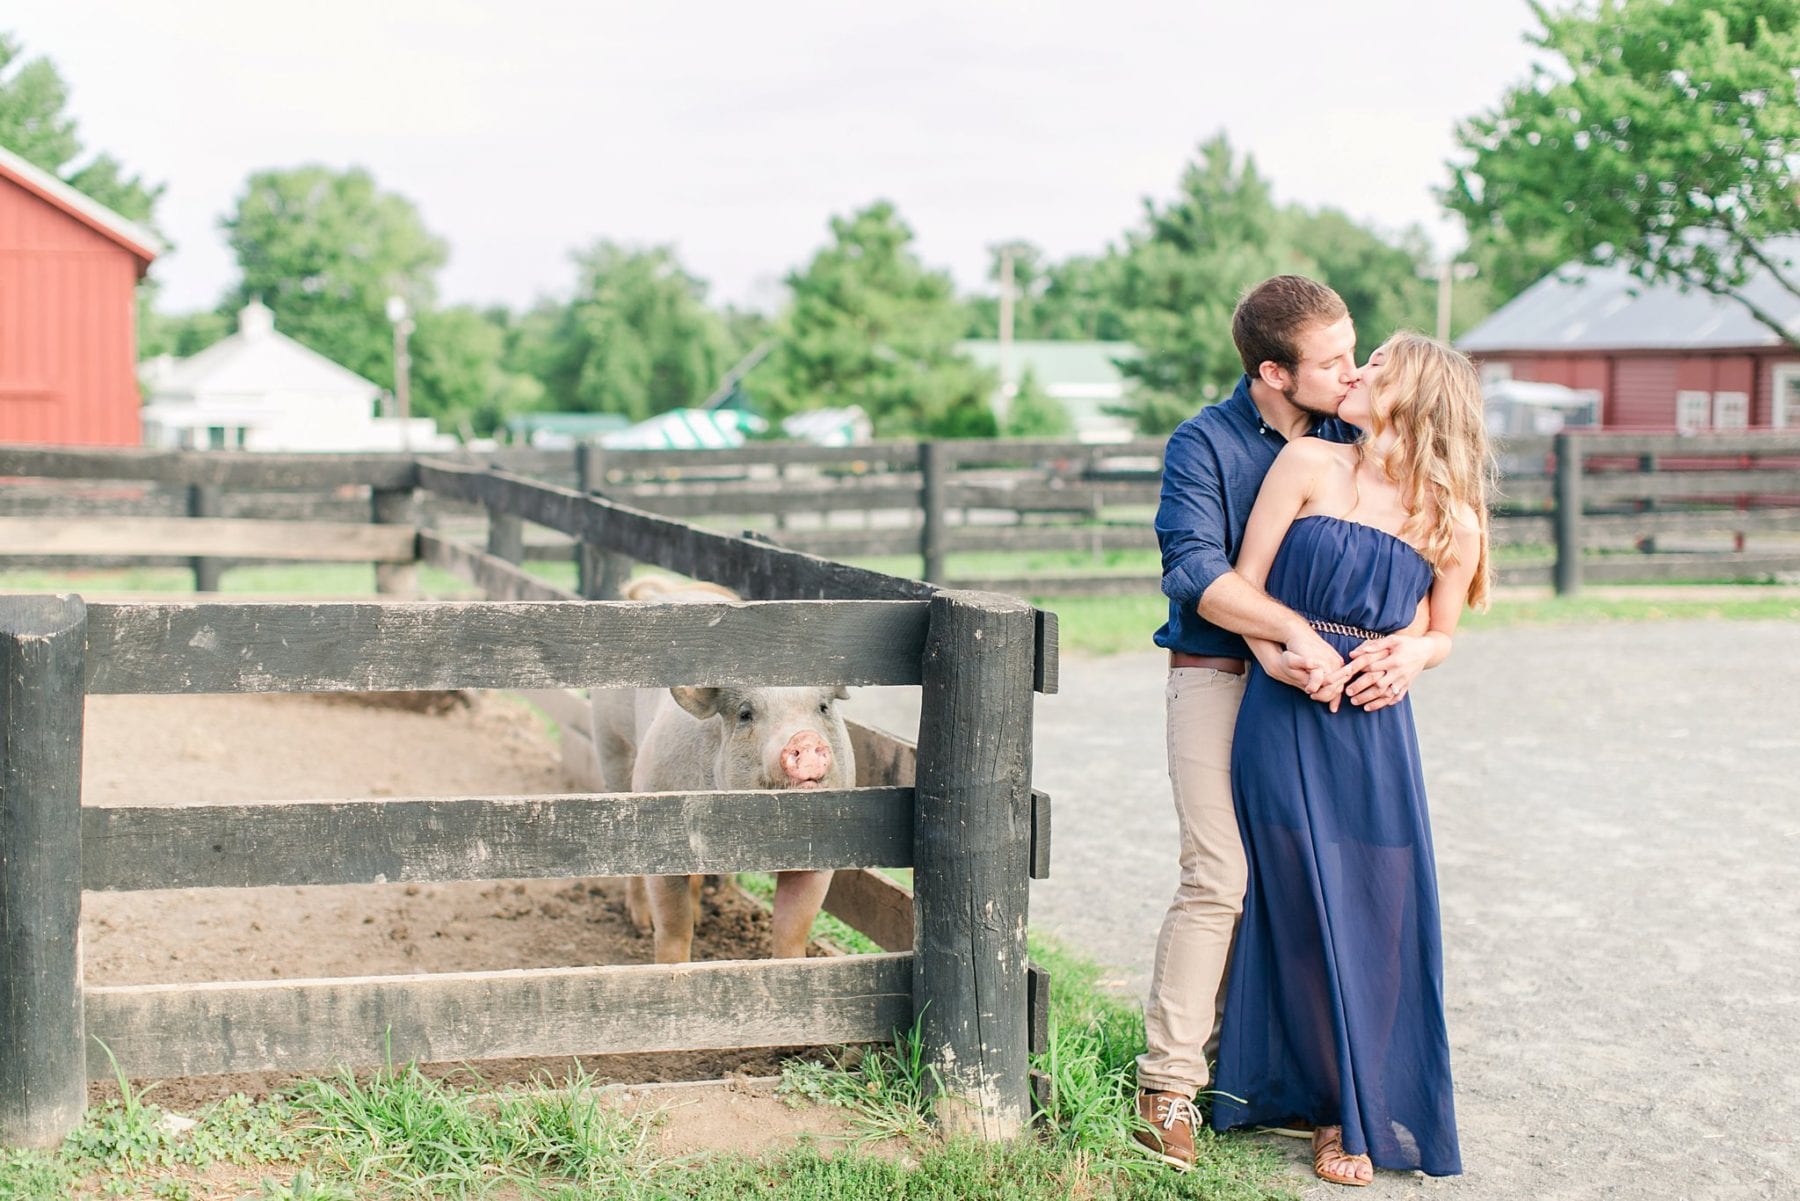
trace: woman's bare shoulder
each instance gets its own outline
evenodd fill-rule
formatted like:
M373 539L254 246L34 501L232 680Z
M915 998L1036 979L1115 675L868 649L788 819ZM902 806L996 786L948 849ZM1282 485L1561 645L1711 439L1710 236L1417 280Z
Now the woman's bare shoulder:
M1309 436L1297 438L1287 443L1278 456L1278 460L1284 460L1313 469L1322 469L1344 466L1354 466L1358 452L1355 445L1330 442L1322 438Z
M1478 541L1485 525L1475 507L1465 502L1456 501L1452 509L1452 519L1454 535L1459 542L1470 543Z

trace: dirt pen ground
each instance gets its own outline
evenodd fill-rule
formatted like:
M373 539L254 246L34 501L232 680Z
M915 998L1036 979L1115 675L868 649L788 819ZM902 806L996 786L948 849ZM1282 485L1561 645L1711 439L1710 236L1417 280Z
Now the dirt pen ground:
M627 921L619 880L596 879L85 894L83 917L84 969L90 985L398 974L650 962L652 944ZM496 693L438 705L435 712L412 711L386 700L343 696L95 696L87 702L83 791L86 804L520 794L569 791L549 730L524 703ZM582 1057L582 1069L597 1079L620 1083L732 1079L706 1096L702 1119L694 1096L646 1087L635 1100L667 1110L658 1134L665 1154L742 1147L787 1134L841 1134L847 1125L829 1111L794 1111L759 1082L802 1048L740 1052ZM769 924L765 913L730 890L710 889L696 947L697 959L761 958L769 953ZM177 1113L240 1090L256 1097L282 1087L292 1076L261 1073L158 1082L150 1098ZM497 1085L568 1072L567 1060L504 1060L479 1064L481 1079ZM116 1093L112 1084L95 1084L89 1091L96 1100ZM429 1074L459 1072L445 1064Z
M1444 903L1448 995L1466 1176L1442 1182L1385 1172L1363 1196L1468 1198L1483 1201L1800 1197L1800 637L1800 623L1666 623L1504 628L1463 634L1455 657L1416 688ZM612 881L88 895L83 928L91 983L393 973L647 960L649 943L631 931ZM92 698L89 703L88 802L533 792L564 789L545 731L527 709L497 697L435 715L319 698ZM1160 656L1065 657L1060 694L1038 700L1036 783L1056 798L1052 879L1034 885L1032 922L1109 967L1122 995L1141 996L1157 924L1174 884L1175 830L1164 766ZM628 1057L587 1065L612 1080L766 1072L779 1056ZM707 958L766 953L766 920L743 902L715 896L700 953ZM868 690L852 710L909 737L916 721L916 690ZM741 1134L772 1134L782 1107L740 1089ZM152 1095L173 1109L218 1092L218 1085L178 1083ZM1308 1198L1344 1195L1301 1174L1302 1143L1288 1144ZM484 1067L490 1078L516 1078L539 1064ZM277 1081L233 1078L226 1087L267 1087Z

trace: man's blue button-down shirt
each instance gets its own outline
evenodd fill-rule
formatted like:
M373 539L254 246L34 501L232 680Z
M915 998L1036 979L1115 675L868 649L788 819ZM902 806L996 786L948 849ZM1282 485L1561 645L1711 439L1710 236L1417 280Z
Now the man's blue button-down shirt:
M1247 521L1263 480L1287 439L1263 421L1251 398L1247 374L1227 400L1203 409L1172 433L1165 452L1160 503L1154 523L1162 555L1162 591L1170 599L1169 620L1153 636L1157 646L1198 655L1249 658L1246 640L1203 619L1196 610L1200 597L1217 578L1231 570L1238 557ZM1333 418L1315 424L1311 434L1347 444L1357 438L1355 428Z

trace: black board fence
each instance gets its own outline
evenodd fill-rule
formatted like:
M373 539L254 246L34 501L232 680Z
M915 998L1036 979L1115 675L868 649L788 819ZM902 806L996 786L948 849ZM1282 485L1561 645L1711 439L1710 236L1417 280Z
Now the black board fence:
M27 452L35 471L113 480L138 472L193 487L323 478L373 488L372 519L414 538L414 554L390 563L442 562L506 600L439 602L88 602L77 596L0 596L0 1014L0 1143L48 1145L79 1121L87 1080L112 1070L89 1050L98 1038L132 1077L317 1069L394 1057L433 1060L880 1041L917 1020L938 1081L934 1113L946 1127L992 1139L1014 1136L1030 1115L1027 1051L1040 1035L1046 988L1025 959L1027 880L1048 870L1048 800L1029 787L1032 693L1056 688L1055 617L1006 596L944 590L632 510L600 497L466 464L271 460L262 456ZM82 809L80 794L83 700L88 694L495 688L537 690L737 683L921 685L925 701L912 783L815 792L350 799ZM83 986L77 949L81 891L909 866L915 883L910 915L887 894L863 902L898 952L830 958L164 986ZM496 517L559 530L600 559L646 561L738 590L742 602L662 606L574 598L519 568L520 538L474 547L400 524L415 487L484 506ZM20 452L0 449L0 475L20 469Z
M619 451L584 448L579 462L583 486L646 511L679 518L762 522L765 536L788 547L839 557L918 555L923 579L958 587L1028 596L1155 594L1154 575L1096 573L953 576L948 557L964 553L1155 551L1149 516L1158 500L1162 439L1106 444L1004 439L886 443L840 448L756 444L730 451ZM1496 445L1501 467L1492 525L1502 583L1575 589L1586 582L1757 581L1800 570L1800 432L1758 430L1696 433L1574 432L1557 437L1512 437ZM514 450L501 455L509 471L548 478L570 477L570 452ZM567 557L568 547L541 544L526 547L526 557Z
M1155 551L1149 517L1158 497L1161 440L1102 445L1033 440L883 442L844 448L759 443L733 450L664 451L508 449L431 464L439 473L496 473L572 492L600 494L644 517L755 528L755 538L816 557L917 556L922 578L942 586L1026 596L1155 594L1158 581L1143 571L951 575L951 557L971 553ZM54 562L79 553L87 563L138 561L160 549L162 562L190 563L204 591L225 563L301 559L374 562L385 591L406 594L415 559L410 524L485 530L488 550L508 559L576 558L585 598L613 595L629 557L558 530L527 539L530 521L489 506L478 487L449 485L414 497L415 462L394 456L202 455L147 451L102 454L0 446L0 477L50 474L58 488L0 488L0 556L14 563ZM1527 585L1759 579L1800 569L1800 432L1749 431L1690 434L1575 433L1581 472L1557 471L1556 441L1514 437L1499 446L1503 469L1492 522L1502 583ZM126 496L110 483L125 463L139 492ZM43 519L77 513L86 519L77 526Z
M1577 593L1585 582L1755 581L1800 570L1800 499L1800 432L1757 431L1682 435L1567 432L1557 436L1548 448L1545 480L1506 480L1502 490L1526 502L1544 496L1544 511L1510 518L1512 538L1554 542L1554 565L1533 573L1532 583L1546 578L1562 596ZM1750 536L1775 535L1784 539L1758 551L1747 548Z

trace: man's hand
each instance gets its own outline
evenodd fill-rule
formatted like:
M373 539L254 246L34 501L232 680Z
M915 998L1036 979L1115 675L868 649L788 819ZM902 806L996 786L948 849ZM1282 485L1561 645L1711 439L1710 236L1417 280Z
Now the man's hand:
M1300 689L1313 699L1327 704L1335 713L1345 684L1355 672L1355 665L1348 663L1309 626L1301 624L1289 631L1290 640L1284 648L1254 640L1252 645L1265 672L1274 679Z
M1435 649L1430 637L1402 633L1365 641L1351 652L1350 663L1354 671L1344 693L1352 703L1370 713L1395 704L1406 696L1420 672L1425 669Z
M1327 665L1315 661L1295 651L1275 648L1266 659L1259 655L1259 659L1266 673L1276 680L1311 694L1323 686L1325 680L1330 673Z

